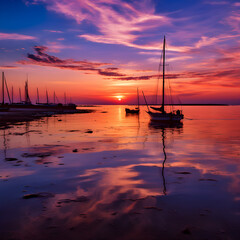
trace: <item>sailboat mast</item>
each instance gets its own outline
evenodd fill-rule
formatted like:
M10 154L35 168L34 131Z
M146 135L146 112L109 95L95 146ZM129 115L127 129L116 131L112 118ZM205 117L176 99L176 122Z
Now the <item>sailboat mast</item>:
M2 104L4 104L4 72L2 72Z
M20 104L22 102L21 95L21 89L19 87L19 96Z
M31 101L29 96L28 81L28 76L27 74L27 79L25 83L25 103L27 104L31 104Z
M13 85L12 88L12 104L13 102L13 94L14 96L13 89Z
M37 87L37 104L39 104L39 92Z
M148 109L148 112L150 112L148 104L143 91L142 92L143 96Z
M48 91L46 89L46 95L47 105L49 103L48 100Z
M138 110L139 108L139 91L137 87L137 91L138 103Z
M25 83L25 105L27 102L27 80Z
M27 78L25 84L25 102L27 105L29 101L27 100L29 100L28 91L28 75L27 73Z
M7 92L10 105L12 103L11 100L10 94L8 88L6 78L4 74L4 79Z
M164 91L165 79L165 37L164 35L163 50L163 79L162 94L162 111L164 114L164 103L165 105L164 100L164 93L165 95Z
M25 85L25 103L27 104L29 102L28 99L28 80L26 80Z

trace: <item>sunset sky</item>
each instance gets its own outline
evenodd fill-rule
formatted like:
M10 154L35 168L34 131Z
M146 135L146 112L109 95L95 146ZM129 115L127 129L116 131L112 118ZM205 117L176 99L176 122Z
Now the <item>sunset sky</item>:
M77 104L127 104L136 102L136 89L143 90L147 97L148 101L154 103L157 83L158 69L162 47L163 37L166 36L167 62L167 77L171 84L171 89L176 103L196 103L217 103L240 104L240 2L235 0L218 1L208 0L203 1L183 0L145 0L141 1L119 0L9 0L0 2L0 67L5 73L9 88L13 85L15 99L18 100L18 88L23 86L28 74L30 97L35 103L36 95L36 90L38 86L42 101L45 101L45 94L46 88L52 97L54 89L59 99L63 99L64 92ZM158 92L161 96L161 87Z

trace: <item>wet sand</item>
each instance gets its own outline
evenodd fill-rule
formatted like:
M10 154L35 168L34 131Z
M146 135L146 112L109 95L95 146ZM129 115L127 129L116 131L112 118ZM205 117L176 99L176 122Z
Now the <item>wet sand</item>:
M95 110L89 109L78 109L74 111L73 111L70 113L62 113L56 112L58 113L47 111L49 112L41 112L37 113L36 111L32 112L31 111L21 112L16 112L12 111L6 112L0 112L0 128L8 127L12 125L12 124L41 119L45 117L49 117L57 115L66 114L73 114L90 113L94 111Z
M161 126L151 123L142 106L140 115L125 115L124 106L98 106L93 113L57 115L11 125L7 128L1 129L0 202L0 239L40 239L188 239L239 239L240 205L240 174L239 152L240 136L239 107L184 107L185 118L182 125L172 126Z

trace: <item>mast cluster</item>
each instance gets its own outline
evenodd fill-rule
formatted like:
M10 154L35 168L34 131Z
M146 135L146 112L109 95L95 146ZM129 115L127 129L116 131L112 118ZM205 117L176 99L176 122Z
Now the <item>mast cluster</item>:
M13 104L14 102L14 97L13 86L11 89L11 97L4 72L2 72L2 100L1 104L3 105L6 104L5 99L5 94L7 91L7 95L9 104ZM19 87L19 103L16 104L26 104L31 105L32 103L29 94L28 78L27 77L24 88L24 101L22 101L21 90ZM53 99L53 104L57 104L57 101L59 104L59 100L54 90ZM39 98L39 91L37 87L37 97L36 104L41 104ZM50 104L49 99L48 92L46 89L46 104ZM66 106L67 104L67 100L66 91L64 94L64 102Z

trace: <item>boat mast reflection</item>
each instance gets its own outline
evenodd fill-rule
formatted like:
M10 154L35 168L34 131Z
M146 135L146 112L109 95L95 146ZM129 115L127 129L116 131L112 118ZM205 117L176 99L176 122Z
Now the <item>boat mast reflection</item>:
M7 157L7 141L6 136L5 129L3 129L3 147L4 159L8 158Z
M161 173L163 184L163 194L166 195L167 195L167 191L165 175L165 164L167 160L166 145L165 147L166 132L170 130L173 134L175 132L182 133L183 123L179 122L173 123L158 123L151 121L150 120L149 127L149 128L155 130L156 133L160 133L158 132L161 131L162 141L162 146L164 157L162 164Z
M25 123L25 132L26 138L27 146L30 147L30 139L29 128L30 124L27 120Z
M162 141L163 147L164 159L162 165L162 171L163 187L163 194L166 195L167 195L166 181L165 180L164 171L165 163L167 159L167 157L165 149L165 130L166 129L162 128Z

